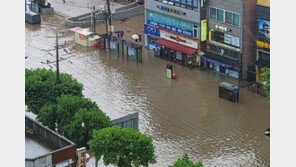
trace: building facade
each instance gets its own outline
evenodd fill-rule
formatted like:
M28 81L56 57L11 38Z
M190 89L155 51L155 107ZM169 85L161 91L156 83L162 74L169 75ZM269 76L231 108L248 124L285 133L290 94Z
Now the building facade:
M206 15L208 22L208 36L206 48L206 52L203 56L203 64L205 67L222 74L241 80L243 80L247 78L246 70L250 64L254 63L256 59L255 41L256 19L256 0L207 0L207 10Z
M261 68L266 67L270 68L270 0L257 0L256 11L257 26L256 41L256 82L260 84L260 75L262 72Z
M145 2L145 24L144 28L145 36L145 46L149 49L154 49L159 51L154 53L159 56L164 57L187 64L189 58L193 61L194 65L198 63L200 59L199 56L201 31L200 8L200 0L147 0Z

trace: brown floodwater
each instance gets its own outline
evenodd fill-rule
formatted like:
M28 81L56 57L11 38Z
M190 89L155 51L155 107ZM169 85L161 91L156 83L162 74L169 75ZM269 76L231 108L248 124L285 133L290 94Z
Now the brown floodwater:
M41 25L25 25L26 53L28 57L25 61L26 68L46 68L55 70L54 63L49 63L55 61L55 34L58 27L61 32L59 43L66 44L65 49L60 49L60 71L71 75L84 85L83 94L97 103L100 108L112 119L118 118L139 111L139 128L141 132L149 135L154 139L155 152L157 156L157 163L150 166L157 167L171 165L186 152L193 161L201 160L205 166L229 167L244 166L242 167L270 166L270 138L264 135L264 131L269 127L270 119L270 109L267 97L256 96L245 88L240 89L240 100L238 104L229 102L218 97L218 84L223 81L236 83L237 81L210 71L201 71L197 69L190 70L186 67L174 64L174 71L179 77L175 80L166 79L166 65L170 62L154 57L152 52L145 49L143 63L138 63L132 58L122 57L115 54L108 54L102 51L73 44L73 35L67 33L67 28L63 26L63 18L51 15L43 16ZM131 34L143 32L144 16L139 16L121 24L114 22L115 29L130 29L131 33L125 33L125 38L130 39ZM104 25L98 25L98 31L104 31ZM94 167L94 158L87 164Z

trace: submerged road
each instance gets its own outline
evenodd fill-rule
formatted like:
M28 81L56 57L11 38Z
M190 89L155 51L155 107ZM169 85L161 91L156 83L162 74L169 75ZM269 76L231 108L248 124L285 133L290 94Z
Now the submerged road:
M270 166L270 139L264 135L264 130L269 127L270 118L269 105L267 98L260 96L256 96L245 88L240 90L240 102L237 104L218 98L218 84L223 81L232 82L236 81L209 71L190 70L184 66L174 65L174 71L179 77L175 80L166 79L166 67L167 61L154 57L152 52L144 51L143 63L137 64L134 60L106 54L102 51L75 45L73 42L74 36L66 33L67 29L63 25L63 18L53 16L42 16L42 25L25 25L26 53L28 57L25 61L26 68L43 68L55 70L54 62L55 58L55 35L57 28L62 32L59 42L66 45L64 49L60 49L60 71L71 75L84 85L83 94L97 103L101 110L113 119L133 113L138 111L140 117L139 128L141 132L149 135L153 138L157 157L157 163L150 166L157 167L169 166L186 152L193 161L201 160L205 166L231 167L242 166L247 167L262 166ZM142 30L143 25L138 18L134 18L121 25L127 28ZM94 166L93 158L88 165Z

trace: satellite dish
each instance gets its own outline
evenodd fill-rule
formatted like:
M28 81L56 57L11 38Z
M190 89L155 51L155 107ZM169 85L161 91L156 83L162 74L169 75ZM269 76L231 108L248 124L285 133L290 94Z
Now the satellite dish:
M139 39L139 36L137 34L133 34L135 35L132 35L132 38L135 40Z

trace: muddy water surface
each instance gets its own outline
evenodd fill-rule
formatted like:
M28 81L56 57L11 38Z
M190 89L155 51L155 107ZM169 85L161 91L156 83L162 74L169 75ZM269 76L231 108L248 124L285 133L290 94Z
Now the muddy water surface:
M58 26L60 32L60 44L66 44L64 49L60 49L60 71L71 75L84 85L84 95L96 102L101 109L112 119L139 111L140 119L139 130L153 137L157 159L157 163L151 166L160 167L170 165L186 152L193 161L201 160L205 166L231 167L238 166L250 167L259 166L269 166L269 161L270 142L269 138L264 136L264 130L269 127L269 104L266 97L257 96L245 89L240 89L240 102L237 104L218 98L218 84L223 81L236 83L236 81L209 71L202 71L195 69L190 70L184 66L174 65L174 71L179 77L175 80L166 79L166 67L167 61L154 57L152 52L144 51L143 63L137 64L133 58L120 57L115 54L108 54L93 48L87 48L73 44L73 36L66 33L66 29L63 25L63 19L55 16L43 16L41 25L33 26L26 24L25 28L26 48L26 68L46 68L55 70L54 63L49 63L55 61L55 53L54 49L55 41L55 33ZM130 29L131 33L125 33L126 39L135 33L142 33L144 16L140 16L122 24L114 23L119 29ZM94 166L94 159L90 159L88 166ZM103 25L100 25L104 29Z

